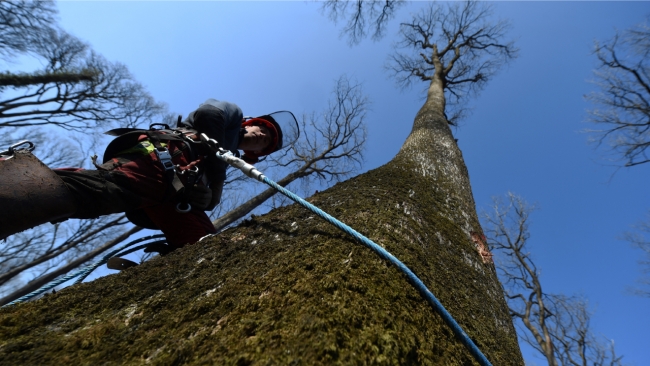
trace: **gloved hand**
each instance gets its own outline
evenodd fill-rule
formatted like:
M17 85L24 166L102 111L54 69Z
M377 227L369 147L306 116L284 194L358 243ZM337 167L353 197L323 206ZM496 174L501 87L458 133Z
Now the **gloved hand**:
M169 253L174 250L176 249L166 244L160 243L154 243L146 246L146 247L143 252L150 253L159 253L160 256L163 256Z
M188 203L193 207L201 210L205 210L211 203L213 196L212 190L210 188L203 186L196 186L196 185L190 189L188 193Z

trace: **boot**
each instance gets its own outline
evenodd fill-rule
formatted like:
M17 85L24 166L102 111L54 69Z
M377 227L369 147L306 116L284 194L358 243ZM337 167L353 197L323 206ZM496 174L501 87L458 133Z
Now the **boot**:
M111 257L107 262L107 266L109 269L118 270L124 270L138 265L138 264L130 260L118 257Z
M11 235L47 222L58 222L63 221L73 215L76 209L73 197L61 178L27 150L16 150L7 155L0 155L0 241Z

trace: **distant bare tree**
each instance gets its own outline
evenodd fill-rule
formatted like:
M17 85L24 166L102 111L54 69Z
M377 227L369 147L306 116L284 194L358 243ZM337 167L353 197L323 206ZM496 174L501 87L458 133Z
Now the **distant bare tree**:
M46 83L34 85L27 81L20 93L8 93L4 92L0 100L0 127L17 127L51 125L61 127L71 131L83 131L103 125L118 124L122 126L134 126L151 121L153 117L160 115L165 111L165 106L154 101L141 84L136 81L124 65L117 63L110 63L90 49L87 44L61 30L50 29L35 46L35 51L47 64L44 71L25 76L25 78L36 78L43 76ZM57 80L54 76L61 73L87 75L90 79L83 77L72 82L65 79Z
M0 290L0 306L8 303L38 289L72 270L77 268L117 245L144 228L133 226L129 230L124 229L126 222L123 215L112 215L93 220L75 220L60 224L40 226L27 232L19 234L7 240L9 248L15 253L24 248L26 252L12 258L7 255L0 259L4 261L0 267L4 284Z
M643 258L639 260L639 263L642 267L642 276L639 280L641 287L634 289L633 292L638 295L646 297L650 297L650 215L649 213L646 220L638 223L635 227L635 231L626 232L623 237L623 238L639 249L643 252Z
M393 18L396 10L400 7L405 4L405 0L357 0L353 1L337 0L328 0L323 3L322 10L328 14L330 19L336 22L343 19L346 23L341 32L341 35L348 35L350 44L357 44L370 32L374 40L380 39L383 35L387 22Z
M23 272L34 268L42 264L46 264L37 270L41 273L37 277L47 272L59 264L64 257L58 257L69 251L76 255L90 247L94 247L93 242L105 241L108 235L113 234L109 229L127 224L124 215L115 215L100 218L96 220L78 220L39 227L37 229L18 234L4 245L0 258L0 287ZM58 261L52 262L56 257Z
M621 356L616 356L614 341L605 341L600 337L596 336L590 326L591 314L588 308L588 302L582 297L569 297L562 295L552 295L550 311L553 317L552 321L548 322L554 345L559 365L568 366L616 366L623 365Z
M625 161L624 166L628 167L650 162L647 150L650 144L650 28L647 22L625 31L621 34L616 34L613 39L604 43L596 42L595 51L599 64L595 72L595 83L600 90L587 96L588 100L594 102L598 107L590 111L590 121L603 127L600 129L591 131L599 145L604 144L609 145L615 155Z
M301 123L302 136L299 141L282 155L270 158L269 168L283 168L290 171L285 177L277 181L278 185L285 186L299 179L307 179L313 177L322 182L338 181L342 178L347 177L360 167L363 157L363 148L366 139L365 116L369 103L367 99L363 94L360 84L351 83L346 76L342 76L336 82L328 108L320 115L312 114L308 116L303 116ZM274 189L269 188L212 222L218 230L220 230L246 215L277 193Z
M410 22L400 24L400 40L396 45L396 51L390 56L387 68L401 87L409 87L414 80L426 82L429 87L429 93L440 89L444 89L447 115L450 124L455 125L467 110L463 105L467 98L475 96L501 67L517 56L517 50L512 41L503 41L510 27L509 23L503 20L492 22L492 4L474 1L441 3L431 3L414 16Z
M596 336L590 326L590 314L586 300L580 297L570 297L548 293L543 287L539 270L533 261L528 242L530 236L529 227L529 217L534 208L517 195L508 192L506 201L496 198L490 213L483 213L484 226L491 252L495 253L497 269L503 284L511 315L519 326L519 338L543 355L551 366L602 365L617 366L622 365L620 357L616 356L613 342L604 342Z
M44 31L51 29L55 22L55 16L57 12L52 1L24 1L4 0L0 2L0 58L8 59L20 53L24 53L34 51L34 45L41 37Z

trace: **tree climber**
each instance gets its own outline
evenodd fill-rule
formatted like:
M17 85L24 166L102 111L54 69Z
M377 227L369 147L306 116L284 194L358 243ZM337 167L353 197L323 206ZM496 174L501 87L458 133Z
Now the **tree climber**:
M183 121L179 118L177 129L155 123L150 130L121 128L106 132L117 137L107 146L102 165L93 160L96 170L86 170L79 168L49 169L33 157L49 175L47 190L40 189L39 197L31 197L30 192L16 195L16 190L0 190L0 207L9 212L0 215L0 239L48 221L58 222L71 218L96 218L102 215L125 212L128 219L135 224L147 228L160 230L165 234L169 248L155 251L169 251L197 241L202 237L216 232L204 210L209 212L219 203L226 175L227 164L216 158L210 145L216 140L221 148L229 150L239 157L238 149L244 151L243 159L252 164L260 158L292 144L298 137L298 127L294 115L287 111L277 112L255 118L244 118L241 109L232 103L209 99ZM20 206L49 212L33 219L29 209L18 210L18 215L11 208ZM0 162L0 185L7 186L7 168L1 168L7 162ZM209 144L205 136L213 140ZM154 129L154 125L164 129ZM14 186L22 183L14 181Z

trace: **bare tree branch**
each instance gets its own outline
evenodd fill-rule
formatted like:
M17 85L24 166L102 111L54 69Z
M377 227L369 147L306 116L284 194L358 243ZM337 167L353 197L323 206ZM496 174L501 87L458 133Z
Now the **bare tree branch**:
M0 87L7 86L22 87L32 85L56 83L78 83L82 81L92 81L95 75L92 71L83 71L80 73L56 72L52 73L40 73L30 74L24 73L16 74L8 72L0 73Z
M353 1L337 0L328 0L323 3L322 10L329 15L330 19L336 23L340 20L346 21L346 25L341 29L341 36L348 35L348 40L351 45L358 44L370 32L373 40L378 40L383 37L386 25L394 16L394 14L398 8L405 4L405 0L357 0Z
M124 65L109 62L89 49L85 43L61 30L48 29L34 45L34 52L44 59L47 65L45 70L31 74L33 78L42 78L45 83L34 85L30 82L20 89L24 92L3 95L4 99L0 99L0 128L51 125L74 131L83 131L103 125L116 124L123 126L136 126L164 113L166 108L164 104L157 103L133 77ZM71 75L82 75L79 81L68 78L56 79L52 75Z
M496 72L504 65L516 57L517 51L513 42L503 41L510 27L509 23L503 20L492 22L492 5L475 1L464 1L441 4L431 3L414 16L410 22L400 24L400 40L396 45L396 51L390 56L386 67L401 87L409 87L413 81L439 82L445 93L446 101L451 117L447 118L450 123L455 125L466 112L465 103L467 98L476 96Z
M650 212L646 220L638 223L634 228L635 230L624 233L623 239L629 242L643 252L643 258L638 261L641 266L642 275L639 280L640 287L633 289L633 292L639 296L650 297Z
M596 42L595 53L599 62L598 69L594 71L595 77L594 84L601 90L588 95L587 98L599 107L589 111L591 122L602 125L604 129L590 130L599 146L604 144L609 146L616 157L624 159L626 168L650 162L647 150L650 145L650 65L648 56L650 52L650 27L645 23L614 36L613 40L603 43Z
M7 59L17 54L33 51L33 45L41 36L44 30L51 28L55 21L56 10L53 1L25 1L3 0L0 4L0 58Z
M527 244L530 237L529 226L529 217L534 208L517 195L508 192L506 202L496 197L490 212L482 215L490 248L495 255L498 272L503 284L511 315L515 321L520 320L519 337L546 358L549 365L568 365L577 366L606 365L615 366L622 365L621 357L616 356L612 341L604 342L595 335L590 327L591 314L588 309L587 301L580 297L572 297L550 294L544 290L541 280L541 274L533 260Z

